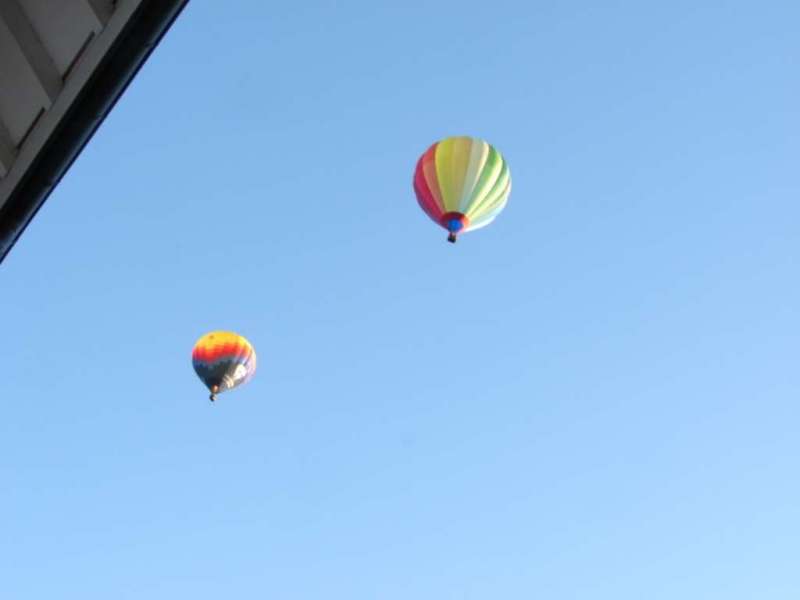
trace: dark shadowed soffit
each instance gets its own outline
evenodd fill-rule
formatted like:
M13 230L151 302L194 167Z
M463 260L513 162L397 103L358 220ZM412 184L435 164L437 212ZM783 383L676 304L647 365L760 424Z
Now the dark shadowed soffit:
M27 132L17 141L0 121L0 162L5 159L0 175L8 176L10 166L16 170L14 182L0 181L8 185L0 197L0 263L4 260L29 223L89 140L189 0L141 0L114 33L113 40L94 65L77 64L91 70L60 109L63 113L53 117L50 131L44 130L46 109L39 110ZM18 47L24 51L27 40L32 40L25 58L34 68L34 82L40 84L39 89L48 92L48 84L61 85L78 68L43 53L35 54L42 46L43 34L29 35L35 28L29 26L21 9L25 8L24 0L0 0L4 5L0 15L0 25L16 45L11 47L12 53ZM93 39L100 43L103 24L113 24L113 11L126 6L124 0L99 0L82 0L91 11L85 13L97 19L99 36L91 31L85 43L90 52ZM0 60L9 65L10 61L0 45ZM8 24L16 19L22 33L14 31ZM65 44L62 38L50 43L57 50ZM59 100L57 90L51 97L55 109ZM25 150L29 150L28 160L21 160ZM41 139L37 142L29 140L38 133ZM54 76L48 81L48 68ZM32 151L25 144L36 145ZM17 156L19 164L12 163Z

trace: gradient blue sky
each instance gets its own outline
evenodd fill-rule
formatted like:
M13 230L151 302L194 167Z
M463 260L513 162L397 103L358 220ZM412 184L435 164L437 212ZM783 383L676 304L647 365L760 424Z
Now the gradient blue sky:
M798 417L800 314L800 79L800 5L794 2L225 2L193 0L2 266L4 412L0 424L0 596L11 600L72 599L491 600L793 599L800 593L800 442ZM414 162L430 143L452 133L483 136L506 154L515 184L508 207L493 225L451 244L417 207L410 185ZM190 366L190 347L203 332L221 327L248 335L259 353L259 373L251 383L211 404Z

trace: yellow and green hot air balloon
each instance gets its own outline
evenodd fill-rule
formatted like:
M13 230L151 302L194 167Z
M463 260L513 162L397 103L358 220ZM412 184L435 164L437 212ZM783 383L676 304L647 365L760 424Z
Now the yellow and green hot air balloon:
M455 242L458 234L484 227L493 221L506 205L511 189L511 180L509 168L503 157L493 146L482 140L469 137L450 137L433 144L422 156L417 163L413 184L419 204L430 218L439 225L448 230L448 241Z

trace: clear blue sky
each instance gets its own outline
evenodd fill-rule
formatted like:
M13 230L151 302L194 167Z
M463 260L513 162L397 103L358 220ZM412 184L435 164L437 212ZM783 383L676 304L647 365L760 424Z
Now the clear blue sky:
M2 266L3 416L0 420L0 597L11 600L73 599L489 600L796 599L799 592L800 331L800 141L797 2L308 2L194 2L183 14ZM484 137L506 154L515 184L507 210L491 226L450 245L416 205L410 182L416 158L431 142L453 133ZM259 373L251 383L211 404L190 365L191 346L203 332L219 328L243 332L259 351Z

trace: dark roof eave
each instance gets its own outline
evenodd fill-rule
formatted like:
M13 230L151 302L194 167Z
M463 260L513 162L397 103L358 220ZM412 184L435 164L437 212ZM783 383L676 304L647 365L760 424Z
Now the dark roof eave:
M5 259L10 250L102 122L189 0L144 0L136 10L62 119L0 210L0 263Z

